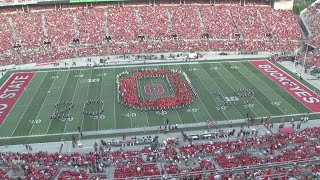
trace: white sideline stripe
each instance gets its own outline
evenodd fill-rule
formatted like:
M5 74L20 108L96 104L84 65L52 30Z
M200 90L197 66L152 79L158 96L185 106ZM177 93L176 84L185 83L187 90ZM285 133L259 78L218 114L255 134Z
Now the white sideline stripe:
M142 132L141 128L126 128L122 129L103 130L97 131L86 131L82 133L87 136L96 135L105 135L119 133L120 130L126 130L127 133L136 132ZM79 132L75 131L73 132L64 133L54 134L44 134L23 136L5 137L0 137L0 141L2 139L7 139L24 138L41 137L54 136L58 136L75 134L79 134ZM198 127L206 126L207 128L207 122L202 122L198 123L182 124L182 125L178 127L184 128L195 127L200 126ZM281 115L275 116L269 116L272 118L284 117L288 117L305 115L308 113L301 113L299 114L294 114L279 116ZM217 125L225 125L229 124L230 120L226 120L222 121L217 121ZM147 127L146 130L148 131L153 130L151 131L156 131L158 128L158 126L153 126L151 127ZM238 123L237 121L242 122L246 122L246 119L234 119L231 121L235 121L233 122ZM320 114L319 112L315 112L317 113L309 113L309 115L316 114ZM318 122L320 120L308 120L310 121L314 121ZM258 118L260 117L255 117Z
M144 63L139 64L123 65L105 66L99 66L91 68L92 67L81 67L80 65L78 69L64 69L62 70L57 68L57 69L50 68L52 69L50 70L38 70L35 72L41 72L60 71L72 71L76 70L93 69L112 69L130 67L145 67L150 66L169 65L180 65L191 64L208 63L212 64L210 63L216 64L214 63L232 62L247 62L251 60L234 60L222 59L218 59L220 60L215 60L207 62L205 62L205 60L194 61L190 62L184 62L186 61L180 62L174 61L170 63L170 62L159 63L147 64L142 64ZM263 60L252 60L255 61L265 61L265 59ZM247 59L253 59L251 58L247 57L249 58ZM222 60L224 61L221 61ZM82 69L79 69L80 68Z

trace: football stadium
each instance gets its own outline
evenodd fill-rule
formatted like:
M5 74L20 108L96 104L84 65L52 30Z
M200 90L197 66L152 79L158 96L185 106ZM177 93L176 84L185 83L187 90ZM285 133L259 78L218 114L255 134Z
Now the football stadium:
M316 180L320 178L320 1L281 0L0 0L0 180L79 180L117 179L176 180Z

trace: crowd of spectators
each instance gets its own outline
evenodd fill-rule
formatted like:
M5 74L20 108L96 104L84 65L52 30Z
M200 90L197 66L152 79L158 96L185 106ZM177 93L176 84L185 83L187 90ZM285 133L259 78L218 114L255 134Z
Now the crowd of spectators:
M266 26L269 30L272 36L277 39L296 40L300 40L303 38L303 34L302 30L299 26L298 22L295 16L294 15L293 11L289 10L280 10L276 11L271 8L271 7L268 6L263 8L259 8L259 11L264 19Z
M157 149L152 149L148 145L138 150L114 149L108 144L95 145L92 152L86 153L77 153L65 154L41 152L35 152L15 153L9 152L0 154L0 163L1 161L0 176L1 179L14 179L19 176L29 179L49 179L56 176L59 180L70 179L94 179L107 177L107 167L114 166L114 179L140 177L181 176L189 176L206 177L212 180L215 176L226 177L249 177L253 178L264 177L295 177L302 176L306 171L309 175L318 176L320 172L320 166L316 157L320 156L320 127L314 127L295 132L285 133L270 134L259 136L253 132L250 136L242 135L233 140L225 139L207 143L200 143L194 142L190 145L179 146L179 144L166 143L166 144L161 143ZM304 167L304 173L302 174L299 167ZM253 168L259 168L257 171Z
M1 64L36 62L55 59L114 54L123 54L178 51L186 52L195 51L233 51L237 50L274 51L292 51L301 45L302 32L298 25L292 11L278 11L266 6L253 7L229 6L224 5L212 6L205 4L196 4L191 5L172 6L152 6L146 5L118 7L114 6L106 8L104 6L88 7L73 5L63 5L58 8L42 11L35 7L31 7L28 12L17 12L0 14L0 36L1 40L0 51Z
M320 47L320 30L319 17L320 3L318 3L308 7L304 12L303 16L307 17L306 18L306 24L307 28L310 32L308 39L308 44L318 48Z
M311 75L312 75L318 78L319 80L320 76L320 52L315 50L313 51L309 51L306 53L304 53L297 57L297 63L303 64L305 61L305 65L304 65L306 69L305 71Z

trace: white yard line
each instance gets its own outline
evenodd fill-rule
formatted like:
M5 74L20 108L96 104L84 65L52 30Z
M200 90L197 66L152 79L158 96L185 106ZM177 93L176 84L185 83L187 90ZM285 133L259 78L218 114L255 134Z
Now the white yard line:
M41 106L39 111L38 112L36 117L35 120L37 120L40 113L42 109L45 104L46 100L48 96L48 92ZM34 121L33 124L29 132L29 136L31 133L33 128L36 123ZM49 89L51 92L51 89L53 85L57 78L55 78L52 83ZM56 76L58 76L59 72L57 72Z
M30 105L33 99L37 93L35 93L32 98L28 104L28 105L25 109L22 115L21 116L21 117L15 128L12 132L11 136L13 136L13 135L17 128L20 123L20 121L21 121L23 117L26 112L26 111ZM43 82L43 81L48 73L48 71L44 76L37 89L35 92L37 92ZM20 95L19 99L21 97ZM15 103L16 104L18 101Z
M204 86L207 90L215 102L216 102L214 98L214 96L213 98L210 92L206 86L205 86L203 82L198 76L194 71L194 73L198 78L200 81ZM210 117L211 120L214 120L207 109L200 97L197 98L199 98L201 103L202 103L204 108L205 108L207 112ZM226 118L228 118L223 111L222 111ZM189 67L191 68L190 64Z
M216 104L218 105L218 103L217 103L215 98L214 98L210 92L210 90L208 90L208 89L203 82L195 72L194 73L198 78L203 85L207 90L210 95ZM206 107L202 101L200 97L199 98L200 100L203 105L208 113L212 121L213 120L214 120L211 116ZM222 112L229 121L228 117L223 110L221 110ZM190 65L189 67L191 67Z
M88 97L91 83L87 83L90 85L88 85L87 94L85 100L81 103L85 103ZM83 124L85 116L84 113L83 113L81 125L81 131L83 131ZM92 68L91 71L89 79L91 79L92 74L93 70Z
M192 110L193 108L192 109L191 105L190 103L189 108L190 112L192 113L198 124L199 121L195 114ZM180 65L178 65L179 69L183 72L184 72ZM212 118L211 115L208 113L208 114L212 120ZM198 108L199 110L199 107L195 107ZM186 71L185 73L187 74ZM199 96L198 98L200 98ZM201 102L201 99L200 100Z
M161 115L162 116L162 119L164 123L164 125L167 123L165 121L164 115ZM151 78L151 82L153 84L152 78ZM159 112L159 116L160 116L160 112ZM157 66L158 67L158 66ZM141 92L142 92L142 91ZM142 93L143 94L143 93Z
M219 86L218 86L214 80L208 73L204 68L202 68L202 65L201 67L205 73L209 76L212 81L216 84L219 89L221 93L223 93L226 98L226 94L225 96L224 91L221 90ZM239 113L237 114L241 115L239 116L243 118L242 115L236 107L233 108ZM210 92L209 90L209 94L214 98ZM224 81L226 81L225 78ZM202 81L200 78L199 79Z
M217 73L222 77L222 80L223 78L225 82L226 80L226 82L234 92L235 90L230 84L224 77L224 76L220 74L218 70L217 69ZM271 113L260 103L261 102L257 100L257 101L264 109L268 111L269 114L267 115L271 115ZM240 83L242 87L247 88L245 87L233 76L230 78L233 78L235 81L239 82L239 85ZM255 112L256 111L251 110L253 109L249 107L247 108L249 109L254 113L255 117L258 117ZM222 64L221 66L227 71L228 71L228 73L232 74L232 73L227 70ZM244 102L244 98L240 97L240 100L241 98ZM210 66L212 67L211 64Z
M283 98L275 91L274 90L275 94L276 94L288 104L297 112L298 112L294 107ZM264 83L266 82L262 81L260 81L268 87L270 87L271 90L272 88L268 85ZM270 100L268 96L262 91L263 94L272 102L274 101ZM241 64L241 65L247 69L247 70L251 72L248 68ZM251 83L253 82L249 79L251 78L247 78ZM278 85L278 84L271 79L274 83ZM258 77L254 74L257 79ZM242 75L244 73L242 73L239 71ZM278 108L283 112L279 107ZM289 94L293 97L290 93ZM270 79L269 76L268 78ZM309 109L308 106L307 108ZM303 104L302 102L301 104Z
M133 121L131 115L131 107L128 107L130 115L129 113L129 115L131 122L131 128L135 128L133 126ZM125 70L126 71L127 71L126 67Z
M100 107L101 96L102 94L103 84L104 70L104 68L101 73L101 82L100 86L101 85L100 90L99 105L99 109ZM99 112L98 117L99 115L98 120L98 125L97 130L100 130L100 119L101 121L100 115L101 115ZM104 113L103 111L102 113ZM100 112L100 109L99 110Z
M116 88L117 88L116 79L115 79L114 83L116 84L112 87L115 87L113 89L115 102L114 100L114 119L113 117L114 121L114 127L116 130L117 125L116 127L116 110L115 105L117 102L116 101L116 97L117 99L116 93L118 93ZM116 78L115 69L113 69L113 77Z
M192 106L193 103L192 102L189 106L189 109L190 111L193 115L197 122L198 124L199 121L197 117L192 109L193 109ZM196 98L199 98L203 106L205 105L203 103L199 96ZM177 67L179 67L181 71L183 71L180 65ZM208 114L212 120L212 118L211 115L208 113ZM195 106L195 107L199 109L199 107Z
M76 102L73 102L74 98L76 93L75 93L77 88L80 77L79 76L81 74L81 70L80 69L78 76L78 78L76 83L75 90L73 92L73 96L71 102L74 103ZM68 120L66 120L65 126L63 131L64 133L67 126ZM70 114L71 109L69 112Z
M178 116L180 123L181 124L183 124L180 116L178 112L176 111L178 110L172 110L175 111ZM168 90L170 90L170 88L168 87L166 82L165 81L164 82L162 78L161 80L165 85ZM167 65L168 69L170 69L169 65ZM194 116L197 122L198 122L197 118ZM157 67L158 67L158 66L157 65ZM181 67L180 68L181 70ZM173 91L173 93L174 93L174 92Z
M139 86L139 81L137 81L138 84L137 85L141 94L142 98L144 98L143 95L141 88L140 84ZM149 126L149 121L148 116L146 111L145 110L145 115L147 120L148 128Z
M13 75L14 74L16 73L12 73L5 81L1 86L0 89L4 88L3 87ZM33 77L34 77L36 73L35 73ZM2 75L1 79L3 77ZM29 83L30 83L30 82L29 81Z
M12 108L7 115L7 117L5 118L9 117L10 113L14 111L11 110L13 110L16 105L16 103L17 105L20 99L23 95L25 92L27 88L28 90L28 85L30 84L32 80L36 75L36 72L34 72L34 74L32 78L27 85L25 90L23 90L23 93L19 96L17 100L14 104ZM3 85L4 86L14 73L12 73L8 79L7 77L7 79L2 85L0 89L2 89ZM5 119L0 126L1 128L3 124L4 124L5 120L7 120ZM20 107L20 105L17 106Z
M65 86L69 75L70 73L70 71L69 71L66 79L63 86L61 91L60 94L59 98L56 100L59 101L61 97ZM47 129L46 133L47 135L52 122L52 119L51 119Z
M30 135L20 136L5 137L1 137L0 140L5 139L25 138L43 137L53 136L70 135L74 134L74 132L70 132L66 133L50 134ZM101 135L110 134L114 134L114 132L110 133L107 132L112 131L114 131L114 129L112 130L107 130L93 131L88 133L96 133L93 135ZM271 118L288 117L294 117L304 115L305 117L306 113L300 113L298 114L282 115L274 116L270 116ZM309 113L309 115L314 114L320 114L320 113ZM137 129L135 128L127 128L130 129ZM35 143L38 144L44 144L42 143ZM156 128L158 126L152 126ZM242 119L236 119L239 120L244 120ZM51 143L56 143L57 142L53 142ZM316 120L311 120L314 121ZM197 123L192 123L195 124ZM21 145L16 145L19 146ZM52 142L48 142L50 143Z

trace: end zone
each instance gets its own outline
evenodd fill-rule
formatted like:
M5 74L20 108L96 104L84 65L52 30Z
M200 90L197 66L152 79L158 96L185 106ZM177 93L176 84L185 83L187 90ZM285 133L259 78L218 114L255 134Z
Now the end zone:
M3 85L0 89L0 125L4 122L5 118L6 118L16 102L17 102L19 98L24 91L26 86L27 86L33 77L35 73L36 72L23 72L21 73L13 73Z
M266 60L264 61L258 60L260 61L250 61L250 63L260 70L260 71L266 75L281 87L291 94L294 97L312 111L315 112L320 112L320 100L316 94L311 90L307 87L285 72L273 64Z

